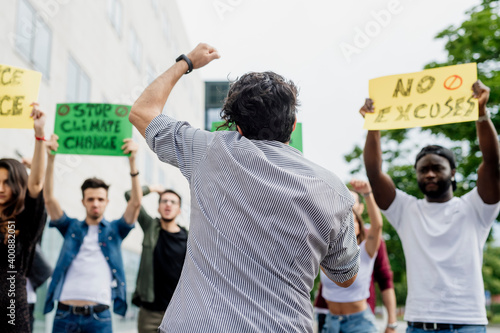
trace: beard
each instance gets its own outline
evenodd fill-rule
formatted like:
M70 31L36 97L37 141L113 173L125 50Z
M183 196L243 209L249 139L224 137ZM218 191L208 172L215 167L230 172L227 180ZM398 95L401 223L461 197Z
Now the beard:
M436 183L437 185L437 189L433 190L426 190L426 187L427 183L425 182L418 182L418 185L420 189L423 194L430 198L435 199L442 197L449 189L452 185L452 181L450 176L450 178L444 180L440 180Z
M168 219L161 217L161 220L164 222L169 223L175 220L175 218L169 219Z

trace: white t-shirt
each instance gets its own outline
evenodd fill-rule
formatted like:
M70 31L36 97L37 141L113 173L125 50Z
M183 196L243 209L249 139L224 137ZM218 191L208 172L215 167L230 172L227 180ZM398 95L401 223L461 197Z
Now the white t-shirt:
M111 305L111 287L112 275L111 270L100 248L98 241L98 225L89 225L87 234L84 238L78 253L68 269L65 278L59 301L72 300L80 300L96 302L100 304Z
M382 211L397 232L402 242L406 261L408 292L406 303L405 320L410 321L483 325L487 324L483 281L482 276L482 260L483 248L492 224L500 209L500 203L490 205L483 203L476 188L460 198L454 197L446 203L432 203L422 199L418 199L397 189L395 199L388 209Z
M325 300L341 303L354 302L367 299L370 294L370 285L375 261L378 251L371 259L366 250L366 239L359 245L360 249L360 267L355 281L347 288L340 287L331 280L321 271L320 276L323 287L322 290L322 295Z

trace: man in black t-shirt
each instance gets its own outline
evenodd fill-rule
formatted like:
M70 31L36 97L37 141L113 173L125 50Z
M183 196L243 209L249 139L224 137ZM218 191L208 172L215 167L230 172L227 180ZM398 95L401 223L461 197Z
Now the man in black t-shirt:
M174 292L180 277L186 253L187 231L176 223L176 219L181 212L181 197L172 190L164 190L159 185L143 186L143 196L156 191L159 195L159 208L160 218L153 218L141 207L138 221L144 233L143 248L136 286L132 301L134 305L140 306L138 322L138 333L156 332L163 318L164 313ZM125 195L128 201L129 191Z

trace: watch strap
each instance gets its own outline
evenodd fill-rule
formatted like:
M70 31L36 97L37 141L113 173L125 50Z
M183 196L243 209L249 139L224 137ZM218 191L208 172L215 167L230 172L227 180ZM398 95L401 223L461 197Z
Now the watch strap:
M176 60L176 62L178 62L182 60L186 61L186 62L188 65L188 70L184 73L187 74L193 71L193 65L191 61L185 54L181 54Z

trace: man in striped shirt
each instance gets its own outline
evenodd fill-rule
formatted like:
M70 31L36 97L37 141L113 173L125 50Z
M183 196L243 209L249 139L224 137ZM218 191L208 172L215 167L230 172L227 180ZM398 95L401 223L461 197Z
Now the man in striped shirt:
M359 264L359 251L355 239L351 208L354 202L347 188L334 174L305 159L300 152L288 145L296 120L297 90L293 83L272 72L246 74L232 84L223 109L223 117L228 125L236 125L238 131L212 133L191 127L187 122L178 121L161 113L171 90L183 74L204 66L220 56L214 48L200 43L191 53L180 56L175 64L152 83L135 102L130 115L130 120L146 139L148 144L161 160L179 168L189 182L191 191L191 221L186 258L181 278L160 327L160 332L313 332L313 311L309 294L320 268L337 284L347 287L355 280Z

